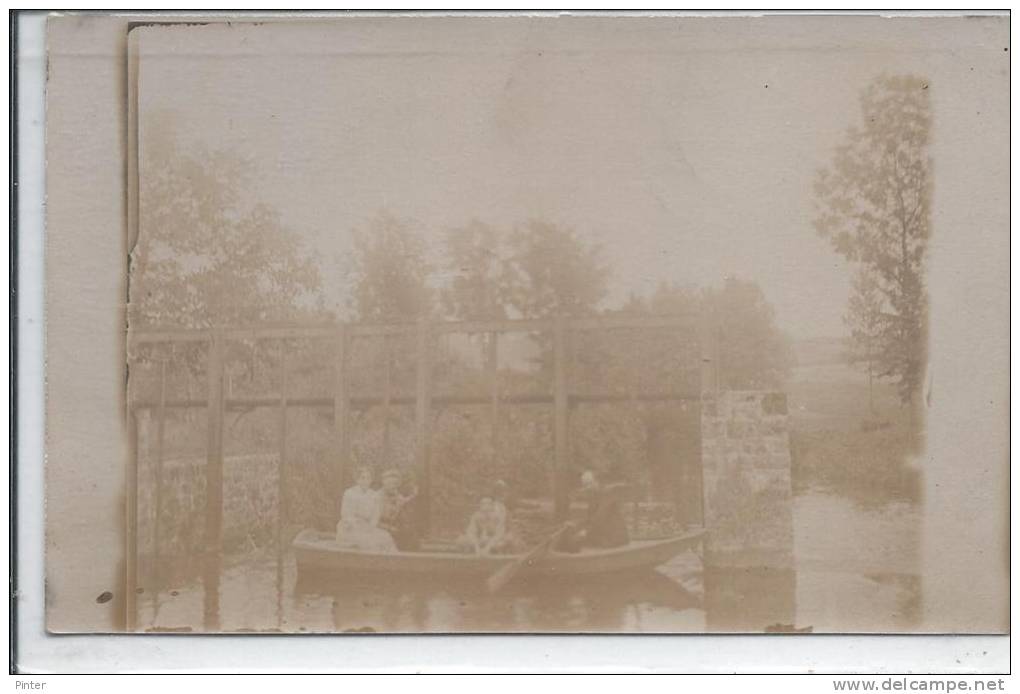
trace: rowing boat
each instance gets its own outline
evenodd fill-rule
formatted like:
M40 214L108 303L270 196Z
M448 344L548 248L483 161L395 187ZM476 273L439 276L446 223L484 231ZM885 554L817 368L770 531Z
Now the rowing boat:
M336 543L332 534L306 528L293 541L293 548L300 575L331 575L338 578L369 577L392 579L430 579L483 580L505 565L521 559L524 555L478 555L448 551L430 551L383 553L365 552L343 548ZM624 546L606 549L587 549L574 553L552 551L530 565L521 567L520 576L529 578L591 577L609 574L648 571L699 545L703 534L701 528L663 539L634 541Z

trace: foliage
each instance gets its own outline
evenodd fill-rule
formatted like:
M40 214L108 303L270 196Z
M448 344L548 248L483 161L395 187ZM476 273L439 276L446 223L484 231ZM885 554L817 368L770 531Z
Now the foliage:
M918 454L922 445L915 430L904 422L886 424L877 428L865 427L855 430L790 431L792 478L795 492L801 493L813 487L836 492L853 499L861 505L880 505L894 500L916 502L920 500L921 490L919 468L908 466L907 461Z
M433 293L428 284L430 266L426 257L426 247L422 238L409 223L385 214L381 214L371 220L366 227L354 232L353 275L354 284L351 296L351 306L357 320L363 322L412 321L433 313Z
M865 373L849 365L838 355L832 355L831 362L797 370L797 377L790 382L788 402L792 413L790 435L793 483L795 492L800 493L820 488L854 500L863 505L872 504L882 505L894 500L917 501L920 497L920 466L908 464L911 459L920 462L924 447L923 434L911 424L911 415L900 406L895 384L887 381L874 383L874 410L867 407L869 384Z
M509 240L515 272L509 273L512 283L509 289L510 303L520 315L528 318L558 315L575 315L594 312L607 295L610 270L602 261L599 247L585 244L574 230L540 221L533 220L512 233Z
M446 271L450 277L442 292L441 298L445 315L456 320L478 320L507 318L512 297L515 269L509 256L510 251L506 237L493 227L473 219L467 226L449 230L445 237Z
M849 359L851 363L864 363L869 377L869 408L874 411L873 386L873 379L876 361L879 356L878 347L882 338L883 321L882 312L885 301L874 274L865 267L861 267L854 279L852 292L843 321L849 332Z
M667 284L661 284L649 298L632 297L625 310L635 313L652 313L690 317L695 330L699 331L704 353L717 365L722 387L730 389L764 389L781 387L793 362L792 348L789 339L777 326L774 311L757 283L730 277L720 287L706 287L699 290ZM674 340L660 343L657 351L632 347L630 352L636 365L667 364L693 347Z
M578 477L585 469L592 469L604 479L623 480L641 484L647 481L641 473L641 462L646 459L648 428L642 416L644 408L622 408L616 405L597 404L575 408L570 419L570 446L572 461L572 470Z
M486 491L497 478L483 475L483 470L492 456L485 417L467 408L451 408L437 413L433 422L431 441L432 481L432 501L437 529L444 534L455 535L464 530L467 520L477 504L478 495Z
M157 129L147 134L141 207L143 232L132 256L132 319L136 325L195 327L322 318L318 269L268 207L244 205L241 192L250 180L248 163L217 151L182 152L172 136ZM350 319L363 323L412 321L442 315L450 319L535 318L605 313L611 273L599 250L572 229L535 219L506 232L477 221L447 232L436 259L413 223L381 213L353 234L350 271ZM435 408L430 426L434 520L449 533L461 527L478 496L497 479L505 479L513 495L532 497L547 495L553 460L552 418L546 405ZM676 454L677 446L667 435L685 416L677 406L623 401L619 404L574 407L571 417L571 463L576 472L591 466L614 478L654 486L644 461ZM733 281L716 290L697 291L663 287L651 297L634 299L624 311L735 316L725 327L727 363L735 365L733 388L771 380L782 368L768 351L781 349L769 307L755 285ZM689 338L622 331L573 341L569 361L575 387L625 395L638 389L669 390L683 385L668 381L678 366L700 363ZM293 407L288 411L287 508L289 522L329 529L336 512L335 443L330 413ZM287 394L328 395L333 379L330 342L232 341L225 360L227 397L253 397L282 392L281 347L288 351ZM415 474L413 411L394 406L353 411L349 428L351 456L344 466L399 467ZM416 339L394 336L351 341L349 385L354 396L380 392L385 379L394 394L414 387ZM260 451L278 447L276 414L256 408L227 417L227 445ZM488 392L487 364L464 359L463 348L441 355L436 367L452 390ZM536 335L538 369L498 366L503 388L531 392L548 389L552 336ZM201 394L206 384L198 368L187 383ZM158 382L158 369L142 372L150 386ZM201 368L203 352L189 356Z
M316 263L302 249L296 237L284 229L276 212L262 204L246 205L240 193L250 182L251 163L230 153L200 149L191 153L182 150L171 130L157 125L146 133L139 200L139 234L131 256L130 275L130 318L133 327L174 327L191 328L228 325L250 325L316 315L320 280Z
M931 123L928 82L913 76L882 76L869 85L861 94L861 125L849 129L830 166L818 173L815 188L818 210L814 223L817 232L831 243L836 252L870 272L884 301L880 313L867 319L880 326L877 350L878 375L896 380L902 401L911 402L921 386L926 355L927 297L925 285L925 268L930 229L932 180L929 150Z
M716 345L722 387L730 389L763 389L780 387L793 361L792 351L788 339L777 326L773 309L756 283L728 277L722 287L704 289L701 298L701 314L715 334L707 338Z
M586 244L574 230L538 220L532 220L507 233L477 221L448 232L445 238L446 271L450 278L442 293L443 308L448 317L460 320L518 317L531 318L594 313L608 293L609 269L602 261L599 247Z
M289 408L287 420L287 432L286 503L285 510L287 524L300 527L314 527L326 531L334 531L337 518L337 505L342 491L336 477L336 441L331 411ZM280 445L277 438L273 444Z

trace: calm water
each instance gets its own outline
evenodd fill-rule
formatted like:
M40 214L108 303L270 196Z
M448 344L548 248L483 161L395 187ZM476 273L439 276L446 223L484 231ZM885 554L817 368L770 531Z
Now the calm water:
M275 555L257 555L227 562L221 585L221 620L223 630L309 632L363 631L402 632L495 631L642 632L763 631L770 628L811 627L816 631L909 631L917 628L920 612L920 584L918 576L919 518L917 507L899 503L876 508L862 508L845 499L819 492L796 498L794 515L797 564L792 572L704 572L698 555L686 553L644 578L584 585L556 584L511 586L497 596L421 583L404 589L298 583L293 560L288 555L279 592ZM162 592L157 601L142 595L139 603L141 627L176 628L202 625L202 588L200 583Z

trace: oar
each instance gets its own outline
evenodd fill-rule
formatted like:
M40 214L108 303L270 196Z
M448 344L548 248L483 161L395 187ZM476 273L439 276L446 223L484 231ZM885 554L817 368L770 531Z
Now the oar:
M546 555L562 535L571 525L565 524L544 541L532 549L522 557L501 567L488 578L486 582L487 589L491 593L497 592L510 582L524 567L541 559Z

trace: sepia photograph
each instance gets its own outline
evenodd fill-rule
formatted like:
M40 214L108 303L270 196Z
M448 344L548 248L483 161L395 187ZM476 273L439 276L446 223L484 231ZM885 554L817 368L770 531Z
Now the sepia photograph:
M51 631L169 633L1002 633L1008 630L1008 491L987 480L1008 480L1008 278L1008 259L967 279L938 259L961 258L950 239L1008 247L1008 151L981 171L961 166L958 152L1008 150L1008 18L368 16L299 21L134 22L125 38L126 219L124 286L118 392L123 401L123 479L112 514L124 549L113 584L93 601L64 600L60 558L89 553L90 534L61 516L64 500L85 508L101 473L62 467L48 472L47 625ZM936 368L936 356L974 342L1001 390L982 391L974 425L937 408L981 389L986 369ZM956 188L963 172L997 199L975 232L947 211L973 192ZM967 303L969 281L1007 292L1001 304ZM944 127L962 109L987 127L965 132ZM963 326L962 305L994 327L981 337ZM965 451L949 420L979 436L984 448ZM967 559L975 534L984 537L980 567ZM990 527L970 512L975 506L996 510ZM109 625L95 616L97 603L116 607ZM962 483L969 454L982 470Z

